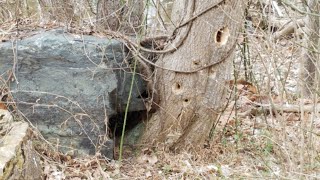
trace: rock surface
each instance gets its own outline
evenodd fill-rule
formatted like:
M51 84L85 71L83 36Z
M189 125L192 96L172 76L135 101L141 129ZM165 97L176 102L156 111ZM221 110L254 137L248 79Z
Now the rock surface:
M24 156L22 151L22 147L26 140L27 140L27 136L28 124L24 122L15 122L10 124L10 129L6 135L2 137L1 136L0 158L0 179L8 179L11 177L15 177L12 179L19 179L20 175L22 174L17 172L23 169L24 161ZM0 114L2 113L1 111Z
M10 112L4 109L0 109L0 130L1 128L0 137L0 143L1 141L0 150L0 179L41 179L42 173L42 168L40 168L40 158L33 148L32 143L30 139L31 135L31 131L28 131L29 127L28 123L21 121L14 120Z
M0 74L3 79L11 79L9 86L18 108L31 123L52 143L59 145L60 150L66 153L76 154L93 154L100 149L103 154L110 159L113 155L113 141L109 139L105 120L112 116L124 111L127 101L132 76L127 67L126 61L130 61L126 48L120 42L111 39L76 35L66 33L62 30L41 31L34 36L15 42L0 43ZM131 112L145 110L143 100L139 95L145 91L145 82L137 75L129 111Z

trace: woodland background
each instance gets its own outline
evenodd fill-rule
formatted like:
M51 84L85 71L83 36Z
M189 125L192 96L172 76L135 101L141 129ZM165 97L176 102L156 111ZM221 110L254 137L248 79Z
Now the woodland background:
M312 74L318 74L318 66L312 69L308 63L319 64L319 24L320 20L319 1L293 0L289 1L285 0L272 1L268 0L249 0L247 8L243 17L244 24L239 34L236 53L232 66L232 78L226 84L229 88L229 97L224 111L220 115L216 128L220 130L211 136L201 148L196 148L176 154L165 150L148 148L137 150L128 147L124 149L124 158L121 162L104 160L94 157L72 159L68 158L62 160L55 155L42 153L42 165L46 179L106 179L110 178L119 179L179 179L183 178L190 179L238 178L279 179L315 179L320 178L320 127L318 87L319 83L318 77ZM170 12L172 5L171 0L124 1L82 0L1 0L0 5L0 41L14 40L24 37L26 32L39 28L50 29L62 26L72 33L87 34L100 36L99 30L107 28L115 32L114 38L121 39L120 33L130 36L134 35L141 38L159 35L167 34L166 24L170 24ZM114 21L101 21L105 16L115 16ZM128 21L122 16L127 16L134 17ZM119 10L119 3L126 7Z

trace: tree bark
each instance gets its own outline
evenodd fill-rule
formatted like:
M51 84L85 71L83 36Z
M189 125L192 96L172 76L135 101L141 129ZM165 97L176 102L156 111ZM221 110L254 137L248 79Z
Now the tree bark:
M156 68L155 81L156 88L155 97L158 96L159 102L159 109L152 116L146 125L146 129L141 139L142 144L147 144L151 143L155 145L163 144L166 148L173 150L187 149L191 146L196 146L201 144L208 136L221 110L223 104L226 100L226 80L229 79L233 55L236 46L238 33L244 19L243 14L245 7L245 1L213 0L176 0L173 5L172 20L176 27L182 26L176 29L176 36L171 45L168 45L167 49L172 47L177 40L182 43L175 52L164 54L157 62L158 68ZM174 69L180 72L177 72L165 69Z

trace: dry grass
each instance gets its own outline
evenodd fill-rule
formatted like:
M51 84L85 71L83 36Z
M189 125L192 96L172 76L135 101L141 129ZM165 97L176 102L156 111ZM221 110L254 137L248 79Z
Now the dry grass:
M272 40L272 34L269 30L271 25L268 20L265 29L261 29L260 24L255 24L256 20L264 22L262 12L252 7L249 13L258 15L242 37L247 37L249 54L244 53L240 47L235 61L234 77L239 80L247 75L248 79L253 84L237 83L230 90L230 98L226 109L221 116L213 136L202 148L196 148L191 152L183 152L176 154L170 152L152 149L134 150L127 147L125 154L126 159L121 162L101 160L98 156L79 159L74 159L55 152L49 153L47 149L39 150L47 179L97 179L101 178L128 179L209 179L224 178L247 179L320 179L320 117L319 110L304 112L304 105L317 103L319 99L302 99L298 92L299 78L299 69L303 51L302 40L294 36L276 41ZM95 18L92 7L88 6L88 1L74 1L69 0L66 4L61 1L47 1L40 1L43 4L37 4L27 10L27 6L22 2L13 4L8 1L0 1L0 40L7 40L25 36L25 32L38 28L51 28L62 26L75 28L83 32L92 31L95 22ZM273 108L273 104L281 105L294 104L299 105L303 111L289 112L279 108ZM281 20L298 18L297 14L288 8L284 16ZM274 18L275 15L266 13ZM246 66L243 65L245 56ZM35 3L39 1L26 1Z

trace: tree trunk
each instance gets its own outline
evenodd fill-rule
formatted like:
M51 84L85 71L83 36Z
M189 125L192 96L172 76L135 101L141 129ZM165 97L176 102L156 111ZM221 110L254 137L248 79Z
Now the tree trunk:
M307 97L310 96L312 92L315 92L319 93L320 89L319 84L320 86L320 77L319 73L320 61L319 57L320 49L319 41L320 35L319 37L320 21L319 13L320 11L320 2L317 0L309 0L308 3L309 10L307 26L308 28L308 35L305 40L307 45L308 49L305 50L304 55L304 62L302 71L301 69L302 75L302 81L301 86L302 94ZM318 14L318 17L317 15L313 14Z
M238 33L244 19L243 14L245 7L245 1L213 0L192 0L188 1L182 0L175 0L172 12L172 19L177 28L176 37L172 44L179 40L182 44L173 52L164 54L156 63L160 68L156 68L155 80L156 90L155 95L159 101L159 109L155 112L147 123L145 132L141 139L143 144L154 144L159 143L172 150L179 150L194 146L200 145L208 136L222 108L223 103L226 101L226 80L229 79L233 55L236 46ZM173 48L169 44L167 49ZM167 70L165 69L173 69L178 71Z

